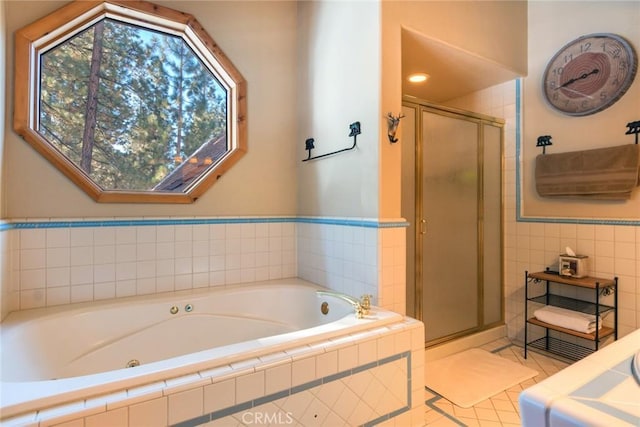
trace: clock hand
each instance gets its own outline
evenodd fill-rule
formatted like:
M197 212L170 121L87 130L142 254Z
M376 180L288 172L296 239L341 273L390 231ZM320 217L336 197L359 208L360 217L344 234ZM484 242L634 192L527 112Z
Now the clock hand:
M593 69L592 71L588 73L584 73L578 77L574 78L572 78L560 86L556 88L556 90L558 89L565 88L570 85L580 80L585 79L589 76L593 74L598 74L600 70L596 69Z
M581 95L590 99L593 99L593 96L588 95L584 93L567 87L565 87L562 89L568 91Z

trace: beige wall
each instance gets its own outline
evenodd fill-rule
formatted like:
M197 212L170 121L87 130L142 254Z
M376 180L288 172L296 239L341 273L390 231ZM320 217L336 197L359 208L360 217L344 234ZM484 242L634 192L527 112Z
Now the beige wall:
M384 117L387 112L399 113L401 104L400 35L401 26L406 26L498 62L510 69L525 70L526 62L523 46L526 13L521 2L286 2L180 1L179 8L196 16L248 81L248 103L249 153L195 204L186 206L96 204L24 142L10 128L6 130L6 218L24 218L249 215L303 215L396 218L400 216L400 146L388 143ZM8 2L8 34L66 3L61 1ZM348 125L359 120L362 126L357 149L328 159L303 163L305 138L313 137L316 142L315 156L352 145ZM7 57L8 78L12 79L12 57ZM12 99L8 99L7 111L11 111ZM160 2L175 7L176 2ZM502 24L487 26L487 21Z
M527 7L524 1L398 1L390 0L382 2L382 80L381 115L391 112L395 114L401 111L402 80L401 59L401 29L406 28L446 43L492 61L501 67L525 76L527 69ZM401 142L393 145L381 140L380 177L380 217L396 217L400 215L400 146L402 139L402 123L398 135ZM380 130L385 133L386 127Z
M5 121L0 119L0 219L4 218L6 206L5 201L5 192L6 180L4 174L4 166L5 136ZM0 0L0 58L4 58L7 54L6 44L7 44L6 38L7 36L6 29L5 4L5 0ZM5 95L8 91L6 88L6 70L4 67L0 67L0 88L3 88L3 92ZM0 102L0 118L5 117L5 103L3 98Z
M7 268L10 250L10 246L7 232L0 231L0 320L8 313L10 305L9 292L11 288L7 285L3 285L9 283L9 269ZM0 227L2 226L1 221L4 216L5 207L6 205L4 201L6 180L4 177L4 170L3 166L4 156L4 137L0 137ZM5 15L5 4L4 0L0 0L0 58L4 58L6 53L6 33L5 28L6 24ZM4 68L0 67L0 87L5 88L5 72ZM0 102L0 118L4 116L5 106L4 102ZM4 130L5 124L3 120L0 120L0 135L4 135Z
M626 38L640 53L640 2L634 1L621 2L607 1L581 2L577 10L575 2L565 1L544 2L532 1L529 5L529 72L523 86L523 127L522 150L523 183L522 194L523 217L555 217L613 219L640 219L640 189L633 192L632 200L622 203L555 200L540 198L535 191L533 176L535 157L541 153L541 149L535 147L538 135L552 135L553 146L547 148L546 153L559 153L633 143L633 138L624 134L627 129L626 124L640 119L640 76L636 76L635 80L628 92L615 104L604 111L584 117L570 117L551 109L542 98L541 85L542 74L549 60L563 45L582 35L600 32L616 33Z
M385 1L377 2L299 2L299 83L300 121L298 148L301 158L305 158L304 140L312 136L316 142L315 155L349 146L346 127L351 121L360 120L363 126L356 153L340 154L334 158L298 164L298 213L304 215L394 218L400 217L401 184L401 143L390 144L386 135L386 113L398 114L401 110L401 28L407 27L485 57L521 74L526 73L526 2L422 2ZM379 41L382 51L376 49L373 39ZM380 87L380 93L373 91L374 87ZM402 124L398 134L401 142Z
M295 169L298 152L294 147L299 143L295 139L297 98L295 92L296 48L296 3L285 1L239 1L158 1L157 3L194 14L243 75L248 84L248 153L218 182L193 205L165 205L97 204L15 134L10 126L5 129L6 147L5 158L6 200L4 218L119 217L249 215L291 215L296 213L296 188ZM6 3L7 32L11 44L13 32L65 4L65 1L12 1ZM13 80L13 66L12 49L8 49L6 65L8 79ZM6 123L11 123L12 97L13 89L9 86L6 113Z
M527 73L527 54L526 50L527 34L527 1L415 1L391 0L383 2L384 18L385 23L395 24L442 41L500 64L505 68L522 75Z
M299 64L298 87L299 123L295 162L298 172L298 214L305 215L378 218L378 178L380 110L380 8L378 2L298 2L298 44ZM349 125L358 120L361 124L361 134L357 138L357 148L334 156L307 162L300 161L308 156L304 149L306 138L314 138L316 144L311 156L320 155L352 146L354 140L349 137Z

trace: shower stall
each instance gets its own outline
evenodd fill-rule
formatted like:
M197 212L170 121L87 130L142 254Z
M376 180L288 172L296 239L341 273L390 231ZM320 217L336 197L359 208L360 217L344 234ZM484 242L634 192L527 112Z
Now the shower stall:
M410 222L407 238L407 312L425 323L425 347L427 347L504 324L502 249L502 204L503 120L487 116L419 101L411 97L405 97L403 103L402 215Z

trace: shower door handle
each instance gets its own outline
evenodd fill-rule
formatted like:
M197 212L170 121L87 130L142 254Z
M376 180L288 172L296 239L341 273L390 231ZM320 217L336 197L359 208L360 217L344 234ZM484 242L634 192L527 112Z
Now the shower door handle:
M427 224L426 219L422 219L420 222L420 234L425 235L427 231Z

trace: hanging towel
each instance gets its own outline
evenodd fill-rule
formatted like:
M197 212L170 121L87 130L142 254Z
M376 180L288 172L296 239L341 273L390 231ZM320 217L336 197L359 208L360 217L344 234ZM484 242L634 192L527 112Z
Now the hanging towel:
M596 328L596 316L554 306L547 306L534 311L534 316L539 320L554 325L584 333L593 333ZM602 325L602 320L600 316L598 323L598 329L601 329Z
M536 156L535 180L537 193L543 197L572 197L617 200L625 200L630 198L633 190L640 182L640 144L628 144L620 146L555 154L544 154Z

